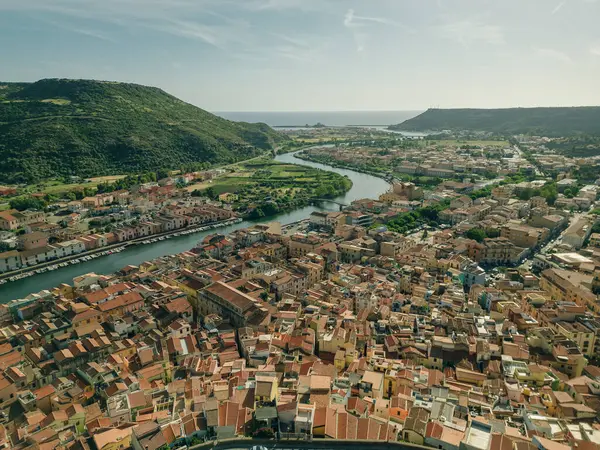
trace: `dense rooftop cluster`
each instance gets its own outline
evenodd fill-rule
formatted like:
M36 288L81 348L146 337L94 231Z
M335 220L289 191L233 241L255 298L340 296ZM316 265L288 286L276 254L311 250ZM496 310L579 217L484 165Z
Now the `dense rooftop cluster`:
M523 196L522 189L541 189L532 181L491 186L487 196L471 195L479 189L471 182L447 181L428 191L408 182L397 182L378 199L361 199L340 212L315 212L303 222L284 226L276 222L205 236L193 249L121 269L110 276L89 273L57 287L0 306L0 449L147 449L185 448L204 441L241 437L356 440L411 443L447 450L539 450L596 449L600 444L600 320L597 315L600 302L600 243L596 216L588 212L599 195L594 183L577 192L590 203L568 211L541 195Z
M0 348L2 420L1 436L3 448L162 448L188 446L205 440L244 436L406 441L438 448L494 450L505 446L550 449L599 445L600 431L594 424L600 407L600 368L589 363L600 355L600 321L590 311L596 304L596 251L552 253L536 262L549 265L536 274L526 267L485 271L480 264L516 263L566 228L568 217L554 230L552 221L529 225L532 202L503 200L504 190L478 203L489 213L462 220L453 227L405 236L380 228L368 229L355 222L364 215L375 221L395 202L421 197L414 184L397 184L379 200L358 200L347 212L314 214L298 227L272 223L206 237L190 251L127 267L112 275L86 274L67 284L1 306ZM477 242L464 235L501 206L508 213L499 237ZM452 211L472 207L472 200L463 193L446 189ZM579 236L577 220L561 236L564 247L570 244L569 232ZM561 214L542 205L545 216Z

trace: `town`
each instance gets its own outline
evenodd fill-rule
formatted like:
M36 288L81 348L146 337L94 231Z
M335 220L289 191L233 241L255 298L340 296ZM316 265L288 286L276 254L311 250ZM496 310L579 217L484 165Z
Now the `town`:
M60 195L40 192L18 196L15 187L0 188L0 195L9 198L8 208L0 212L0 273L0 284L91 259L123 250L126 246L153 243L157 241L242 222L242 217L258 218L307 205L311 198L332 196L347 191L351 185L347 179L335 173L290 164L276 164L272 160L259 158L255 161L201 172L175 173L156 180L155 173L129 178L115 177L112 183L107 182L97 185L95 192L86 184L60 184ZM295 180L292 187L290 179Z
M372 172L393 180L388 191L375 198L357 199L335 211L317 210L297 223L264 222L225 233L213 230L188 251L126 266L112 274L87 273L59 286L0 304L0 448L149 449L183 448L230 439L271 439L310 442L325 440L400 442L447 450L555 450L599 448L600 442L600 210L595 209L600 189L594 158L567 158L548 147L548 139L516 136L510 142L407 139L393 145L333 145L301 150L300 158ZM111 231L58 240L49 230L70 230L47 221L48 213L33 210L0 212L0 227L26 230L15 238L18 248L0 255L0 271L9 271L58 257L196 226L236 219L237 188L206 197L169 184L152 183L139 189L101 193L67 204L66 208L113 209L121 202L141 208L135 224L126 213Z

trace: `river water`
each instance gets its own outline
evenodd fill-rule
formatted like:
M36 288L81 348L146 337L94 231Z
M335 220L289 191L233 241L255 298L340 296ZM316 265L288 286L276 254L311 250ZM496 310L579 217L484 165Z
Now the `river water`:
M168 240L146 245L131 246L120 253L97 258L93 260L22 279L15 282L10 282L0 286L0 303L5 303L11 300L23 298L30 294L54 287L62 283L72 284L73 278L88 273L109 274L115 272L128 265L138 265L143 262L165 255L181 253L192 248L205 236L212 233L228 233L236 229L248 227L259 222L277 221L286 224L308 218L313 211L320 211L327 210L334 211L339 210L338 205L331 203L325 203L320 206L309 206L289 212L255 221L246 221L230 226L184 236L174 237ZM353 183L353 187L345 194L336 198L336 201L346 204L361 198L376 198L387 190L389 185L385 180L366 174L344 169L336 168L322 164L301 160L294 157L294 153L279 155L274 159L280 162L298 164L335 172L349 177Z

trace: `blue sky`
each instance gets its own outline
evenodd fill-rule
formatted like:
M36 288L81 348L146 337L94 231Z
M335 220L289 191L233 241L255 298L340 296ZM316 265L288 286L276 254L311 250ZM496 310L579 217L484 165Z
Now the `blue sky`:
M211 111L378 110L413 110L431 107L493 107L575 105L600 105L600 0L0 0L0 81L32 81L47 77L89 78L125 81L158 86L185 100Z

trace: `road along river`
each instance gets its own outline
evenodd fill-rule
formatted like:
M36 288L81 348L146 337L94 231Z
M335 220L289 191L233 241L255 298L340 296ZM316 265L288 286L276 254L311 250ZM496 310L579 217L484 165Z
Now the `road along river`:
M138 265L143 262L165 255L179 253L193 248L204 236L214 233L228 233L236 229L249 227L256 223L276 221L286 224L306 219L314 211L339 210L336 204L325 203L318 206L309 206L275 216L268 217L257 221L246 221L233 225L188 235L176 237L151 244L132 246L119 253L98 258L93 260L47 272L5 284L0 286L0 303L23 298L30 294L55 287L62 283L72 284L73 278L88 273L109 274L115 272L128 265ZM353 181L353 187L345 194L333 199L340 203L349 204L355 200L363 198L376 198L387 190L390 185L384 180L374 176L345 169L336 168L326 165L298 159L294 157L295 152L276 156L276 161L307 166L335 172L348 177Z

